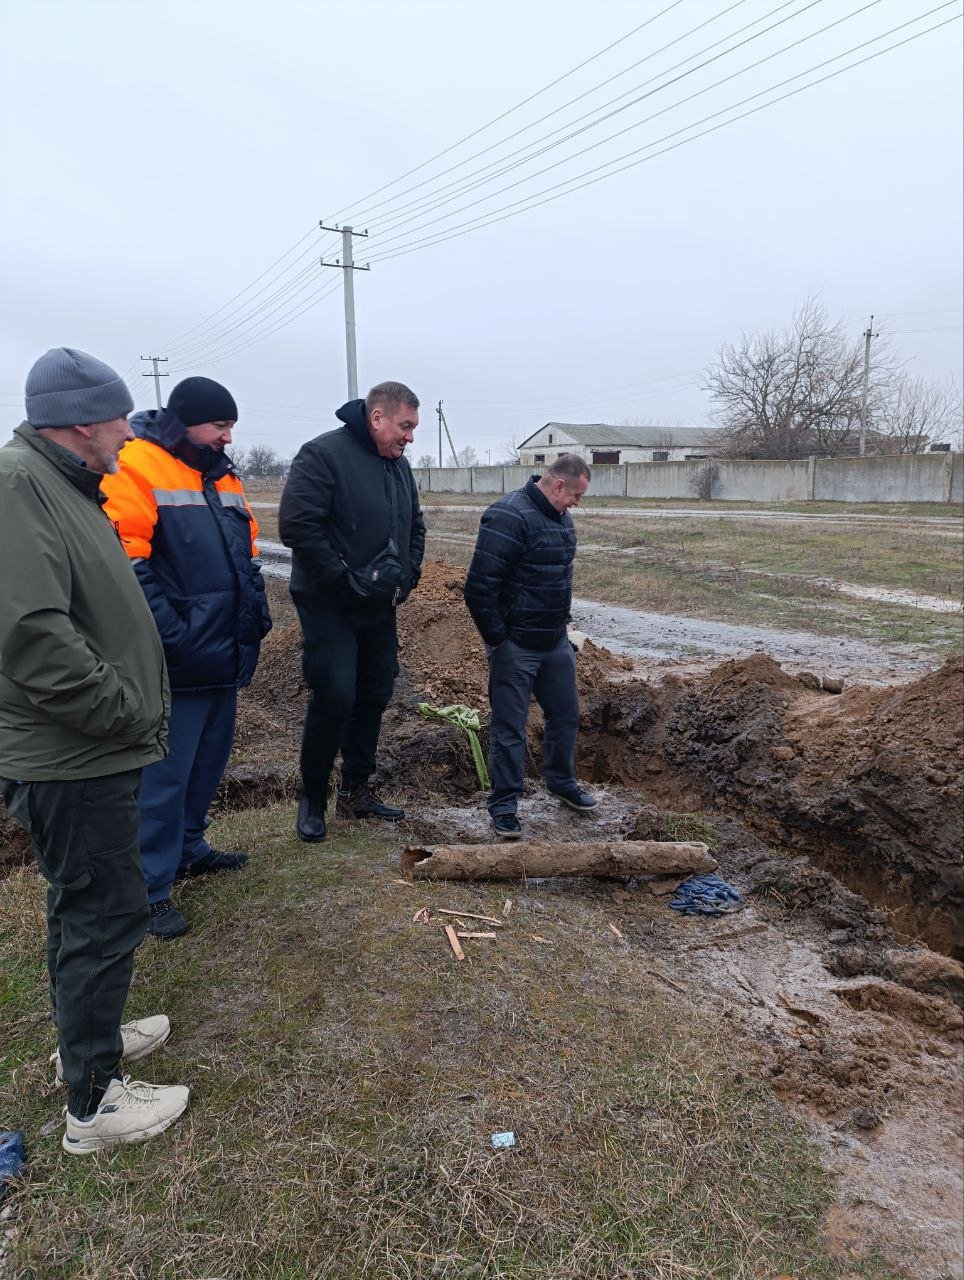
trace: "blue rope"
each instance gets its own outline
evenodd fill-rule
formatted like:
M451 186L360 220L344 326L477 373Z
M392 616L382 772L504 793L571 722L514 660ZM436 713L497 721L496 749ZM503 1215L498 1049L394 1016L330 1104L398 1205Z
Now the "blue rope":
M689 878L679 886L669 905L671 909L685 915L700 914L712 916L718 916L741 910L744 905L741 895L718 875L708 874Z

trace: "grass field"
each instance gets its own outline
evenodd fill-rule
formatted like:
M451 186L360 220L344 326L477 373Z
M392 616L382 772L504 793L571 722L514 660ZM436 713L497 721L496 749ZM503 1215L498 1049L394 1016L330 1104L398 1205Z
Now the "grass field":
M814 580L831 579L858 586L907 591L960 601L964 579L964 547L960 530L945 525L802 522L762 522L752 519L680 519L648 517L645 509L627 510L626 515L596 515L590 507L577 513L580 549L576 564L576 592L584 598L652 611L872 640L930 645L940 652L957 650L964 641L962 617L889 601L854 599ZM477 511L441 510L427 504L428 555L464 567L469 561L480 522ZM277 538L277 513L257 511L264 537Z
M0 1054L0 1116L26 1132L31 1169L9 1201L17 1232L0 1273L18 1280L268 1280L484 1278L491 1280L773 1280L840 1280L841 1267L824 1252L818 1228L831 1191L802 1130L744 1063L725 1026L699 1021L648 977L646 946L619 946L606 922L626 924L612 900L589 888L558 900L520 890L510 926L496 943L476 943L466 964L456 964L438 926L411 923L421 905L500 914L505 886L399 885L392 866L390 836L344 825L320 852L293 839L291 809L277 807L223 818L213 830L219 844L255 850L251 864L236 876L190 886L181 899L194 930L175 944L147 943L138 953L129 1015L167 1011L175 1031L165 1051L136 1066L141 1078L192 1084L192 1105L184 1120L154 1142L83 1160L60 1153L62 1093L50 1085L41 880L26 869L0 883L3 1045ZM846 1268L848 1277L886 1280L887 1266L869 1258ZM516 1150L493 1153L489 1137L506 1129L517 1133Z

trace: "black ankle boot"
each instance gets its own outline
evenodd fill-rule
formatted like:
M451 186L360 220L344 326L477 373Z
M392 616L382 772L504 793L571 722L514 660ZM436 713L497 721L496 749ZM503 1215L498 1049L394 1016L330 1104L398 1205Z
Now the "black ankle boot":
M324 801L311 798L302 790L299 800L297 819L297 833L302 842L311 843L323 841L326 837L326 805Z
M405 812L400 808L386 804L377 797L367 783L355 788L339 788L337 803L338 810L343 816L356 819L374 818L394 822L404 820Z

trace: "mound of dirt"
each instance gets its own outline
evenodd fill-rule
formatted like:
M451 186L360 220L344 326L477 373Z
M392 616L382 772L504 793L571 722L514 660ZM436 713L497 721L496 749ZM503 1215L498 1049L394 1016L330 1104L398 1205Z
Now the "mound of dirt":
M895 689L854 688L839 696L809 691L763 656L723 664L701 681L679 689L665 733L665 753L673 763L704 778L725 802L775 841L807 850L851 887L896 910L896 923L947 952L958 948L955 914L964 902L964 880L960 864L961 815L964 804L964 739L960 718L964 689L964 664L955 659L915 683Z

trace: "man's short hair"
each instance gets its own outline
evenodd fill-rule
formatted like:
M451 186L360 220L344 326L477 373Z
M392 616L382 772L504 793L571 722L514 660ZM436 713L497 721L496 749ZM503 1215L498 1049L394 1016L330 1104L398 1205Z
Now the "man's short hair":
M406 385L396 381L387 381L377 385L370 390L365 398L365 408L368 415L377 407L394 413L400 406L417 410L420 403L418 398L412 390Z
M583 459L574 453L564 453L545 469L543 475L552 479L563 479L570 485L581 477L585 477L587 481L591 479L591 472L589 467Z

